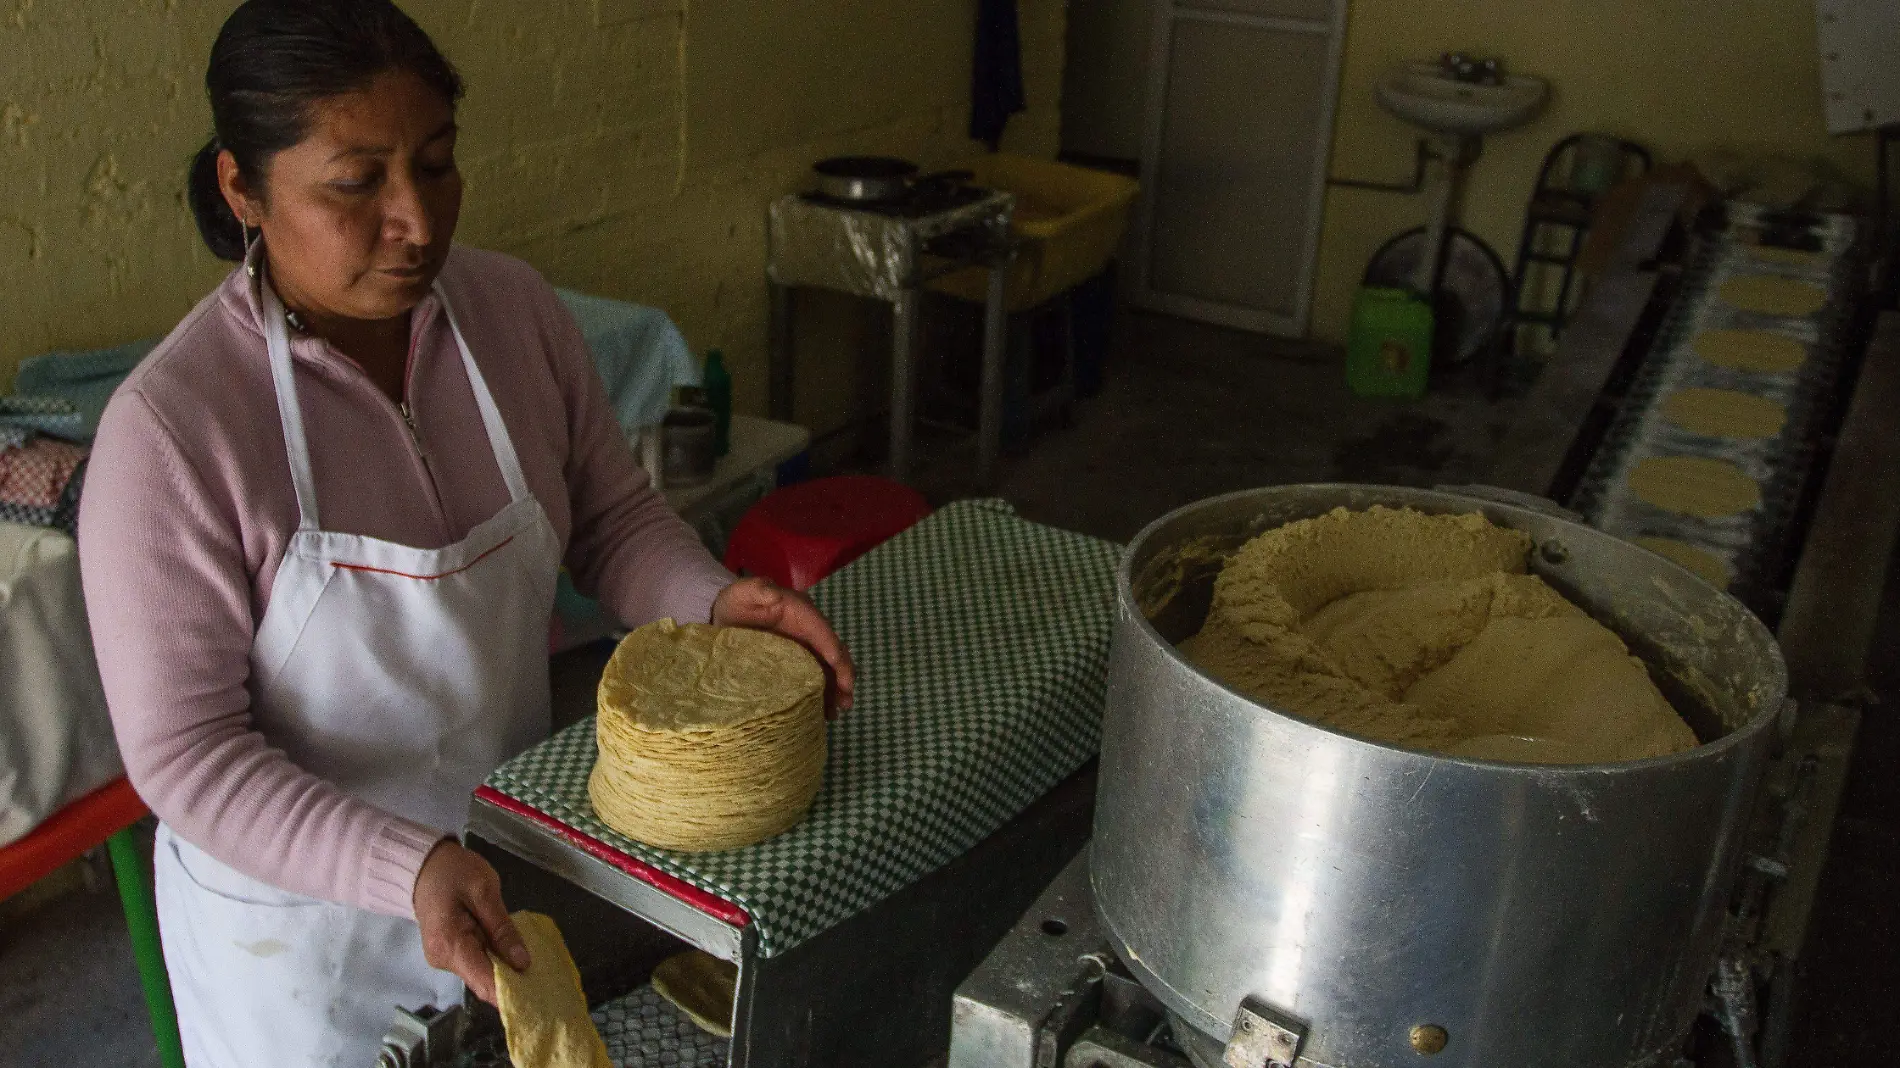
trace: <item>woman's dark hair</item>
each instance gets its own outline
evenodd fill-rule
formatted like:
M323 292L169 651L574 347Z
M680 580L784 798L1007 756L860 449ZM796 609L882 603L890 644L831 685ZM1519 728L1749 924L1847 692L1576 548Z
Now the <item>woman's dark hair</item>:
M301 141L308 131L312 108L326 98L362 89L380 74L395 71L412 73L454 105L463 93L459 75L422 29L389 0L247 0L227 18L211 50L206 79L216 134L194 157L188 184L189 202L202 237L215 256L235 262L243 258L244 232L219 189L216 162L220 150L231 150L246 182L261 197L268 163L276 153Z

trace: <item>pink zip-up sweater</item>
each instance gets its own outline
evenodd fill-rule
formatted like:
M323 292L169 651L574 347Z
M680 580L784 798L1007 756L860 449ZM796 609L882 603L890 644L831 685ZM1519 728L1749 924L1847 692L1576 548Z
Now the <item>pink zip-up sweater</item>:
M269 367L256 284L240 268L193 310L120 387L103 416L84 487L79 526L83 583L105 691L128 773L143 799L176 834L239 871L290 891L410 918L414 880L440 833L370 805L293 765L251 722L250 654L282 553L299 520ZM508 256L457 246L440 279L506 424L531 489L562 540L564 561L581 591L596 595L629 626L661 618L707 621L715 595L732 580L636 466L574 320L536 270ZM414 310L406 395L415 425L414 439L399 411L354 362L319 339L291 334L291 349L323 527L428 548L455 543L509 502L447 319L432 295Z

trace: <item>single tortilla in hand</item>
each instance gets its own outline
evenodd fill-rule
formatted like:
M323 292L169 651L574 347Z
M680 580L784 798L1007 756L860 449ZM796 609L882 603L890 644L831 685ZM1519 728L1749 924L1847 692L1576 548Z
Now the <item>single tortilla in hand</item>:
M522 910L510 916L526 943L533 963L522 973L491 954L499 1010L503 1023L509 1056L515 1068L614 1068L604 1043L590 1017L577 969L553 920L542 914Z

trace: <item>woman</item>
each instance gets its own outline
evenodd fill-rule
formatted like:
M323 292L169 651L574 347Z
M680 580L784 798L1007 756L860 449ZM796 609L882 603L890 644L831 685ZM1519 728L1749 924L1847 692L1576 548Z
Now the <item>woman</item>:
M850 704L853 665L821 615L801 596L724 572L650 487L631 456L574 323L536 272L511 258L451 245L463 189L454 158L459 77L422 31L387 0L248 0L223 25L206 74L217 134L193 164L190 201L209 247L242 265L183 321L116 394L99 431L81 513L83 577L109 704L130 776L161 821L156 868L162 932L186 1050L195 1068L370 1064L395 1007L458 1002L465 984L491 1001L490 949L518 968L528 963L490 866L458 843L471 791L496 765L548 733L546 633L559 566L632 625L663 616L771 629L807 644L829 668L838 708Z

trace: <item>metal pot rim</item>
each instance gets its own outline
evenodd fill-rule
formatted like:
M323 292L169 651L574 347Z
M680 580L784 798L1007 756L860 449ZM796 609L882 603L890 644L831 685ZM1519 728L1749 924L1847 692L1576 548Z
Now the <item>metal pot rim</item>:
M1777 643L1764 624L1729 594L1705 583L1699 576L1660 556L1657 562L1735 606L1766 639L1773 656L1771 667L1782 700L1766 702L1746 721L1713 740L1683 752L1628 761L1582 764L1511 762L1456 756L1411 748L1352 734L1270 707L1230 687L1182 655L1176 646L1161 635L1135 601L1131 565L1139 550L1159 529L1182 515L1230 501L1273 493L1332 492L1413 498L1409 500L1367 502L1405 507L1416 506L1420 497L1462 503L1496 521L1492 513L1500 511L1510 516L1532 516L1578 530L1587 536L1621 540L1577 522L1516 505L1447 490L1388 485L1343 483L1303 483L1261 487L1208 497L1171 510L1147 524L1128 543L1116 568L1116 595L1122 610L1171 661L1202 681L1244 701L1255 710L1301 728L1320 731L1353 744L1410 757L1454 763L1485 772L1580 777L1645 770L1712 758L1742 744L1751 736L1772 724L1786 703L1786 669Z

